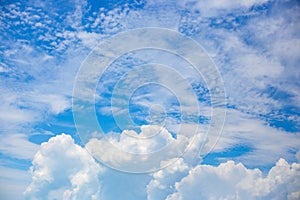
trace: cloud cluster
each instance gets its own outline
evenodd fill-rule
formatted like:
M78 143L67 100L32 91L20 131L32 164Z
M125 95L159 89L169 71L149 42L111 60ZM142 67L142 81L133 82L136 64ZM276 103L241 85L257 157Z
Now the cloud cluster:
M266 176L258 169L247 169L243 164L232 161L228 161L217 166L204 165L200 164L187 164L183 158L176 159L172 165L151 174L144 174L140 175L124 173L109 169L104 170L104 167L94 161L92 157L87 153L85 149L75 144L70 136L64 134L51 138L47 143L43 143L40 149L34 158L32 170L32 181L25 192L25 196L29 199L38 199L42 198L53 199L115 199L117 196L110 193L114 190L124 193L123 197L127 197L131 199L140 198L146 198L143 193L147 195L147 199L166 199L170 200L177 199L189 200L200 199L285 199L295 200L300 198L300 163L288 164L284 159L280 159L270 170ZM135 188L139 188L137 192Z
M272 169L271 169L266 177L263 176L261 171L257 169L247 169L243 164L239 163L237 164L232 161L230 161L223 163L216 167L208 165L199 165L189 171L189 174L180 181L175 184L176 192L168 196L166 199L171 200L213 199L276 199L280 200L285 199L293 199L295 200L300 198L300 164L294 163L290 165L284 159L280 159Z

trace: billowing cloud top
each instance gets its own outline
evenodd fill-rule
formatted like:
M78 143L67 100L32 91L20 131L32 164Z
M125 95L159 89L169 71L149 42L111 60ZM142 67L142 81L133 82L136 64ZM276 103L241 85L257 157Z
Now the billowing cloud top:
M32 182L25 191L25 195L27 199L105 199L122 199L131 195L131 198L146 198L140 193L146 193L149 200L163 199L174 200L217 199L284 199L295 200L300 198L300 163L288 164L284 159L280 159L270 170L266 176L258 169L247 169L243 164L230 161L223 163L218 166L214 166L191 163L181 158L175 158L168 167L157 171L151 174L143 174L135 175L123 173L107 168L105 170L102 165L94 160L90 154L83 148L75 144L72 138L68 135L62 134L50 139L47 143L43 143L34 158L31 170L32 176ZM110 190L115 190L120 187L123 188L122 193L117 196L106 192ZM136 162L130 158L127 158L127 162ZM141 191L135 191L135 187L143 190ZM126 143L129 148L132 144ZM119 181L115 180L119 176ZM127 188L129 184L132 188ZM167 160L164 162L171 162Z
M88 154L86 150L75 144L73 139L68 135L63 134L52 138L46 143L43 143L33 159L33 167L31 168L32 174L32 182L25 192L26 199L100 199L100 185L99 174L104 171L102 167L96 163L92 157Z

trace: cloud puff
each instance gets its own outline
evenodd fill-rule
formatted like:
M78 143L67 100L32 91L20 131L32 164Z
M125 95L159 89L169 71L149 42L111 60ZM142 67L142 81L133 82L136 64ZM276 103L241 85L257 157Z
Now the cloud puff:
M123 171L137 173L152 172L158 169L165 167L173 162L173 158L177 159L182 156L190 162L193 162L199 153L200 147L205 138L198 134L189 136L185 134L177 134L175 139L169 131L162 127L155 125L142 125L140 134L132 130L125 130L120 134L111 133L100 139L92 138L86 145L87 150L97 159L109 166L116 169Z
M174 191L174 183L180 181L184 176L188 175L189 167L184 161L181 157L180 159L176 160L172 165L168 167L153 173L153 178L149 183L147 186L147 190L148 200L150 200L165 199L168 195L173 193Z
M73 139L68 135L62 134L52 138L47 142L42 144L39 151L35 155L31 169L31 173L32 179L31 183L27 188L24 194L26 199L110 199L114 200L118 199L145 199L147 194L144 190L151 178L148 174L131 174L119 172L108 168L104 168L101 164L95 162L85 149L75 144Z
M43 143L33 159L33 166L31 167L32 181L25 192L25 198L30 199L98 199L100 194L100 181L98 176L103 170L85 150L74 143L73 139L68 135L63 134L52 138L46 143Z
M183 200L202 199L279 199L300 199L300 164L294 163L290 165L284 159L280 159L273 168L272 167L267 176L265 178L259 169L247 169L243 164L239 163L237 164L231 161L221 164L217 167L206 165L199 165L189 171L189 174L180 181L175 184L176 192L168 196L166 199L171 200L175 199L178 200L185 199Z

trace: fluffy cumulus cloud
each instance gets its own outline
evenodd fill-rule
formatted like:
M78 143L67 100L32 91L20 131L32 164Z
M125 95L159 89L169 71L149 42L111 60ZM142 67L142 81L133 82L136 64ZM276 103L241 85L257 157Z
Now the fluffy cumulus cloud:
M270 170L265 176L259 169L248 169L243 164L232 161L228 161L217 166L205 165L198 163L190 163L182 158L173 158L172 164L151 174L130 174L113 170L108 168L104 170L103 166L95 161L85 149L75 144L70 136L64 134L51 138L47 143L43 143L34 158L31 170L32 177L32 181L25 191L25 195L27 199L97 199L120 199L120 195L116 195L114 191L118 191L119 194L123 193L122 199L166 199L170 200L177 199L191 200L198 199L300 199L300 163L295 163L289 164L284 159L280 159ZM167 160L163 162L171 162Z
M186 135L178 134L176 138L173 137L169 131L162 127L155 125L145 125L141 127L141 132L139 133L132 130L125 130L120 134L112 133L101 139L92 138L86 145L87 150L96 158L104 162L111 167L129 172L137 172L137 173L154 171L157 169L162 168L175 161L173 158L177 158L183 156L189 159L190 163L195 158L195 154L201 145L194 145L201 143L203 137L199 134L189 137Z
M164 199L170 194L174 193L174 183L179 181L188 174L189 168L189 167L184 161L182 158L180 158L170 166L156 172L152 175L153 179L151 180L147 186L147 192L148 198L149 200Z
M31 167L32 181L25 191L25 197L28 199L99 199L99 195L101 190L100 185L100 180L98 177L103 170L88 153L86 150L75 144L71 136L63 134L52 138L47 142L42 144L39 151L36 154L33 160L33 166Z
M166 199L171 200L178 200L185 199L183 200L204 199L260 199L299 199L300 183L300 164L294 163L290 165L284 159L280 159L273 168L272 167L268 174L265 178L259 169L247 169L242 163L234 163L233 161L229 161L216 167L208 165L199 165L189 171L189 174L180 181L175 184L176 192L168 196Z

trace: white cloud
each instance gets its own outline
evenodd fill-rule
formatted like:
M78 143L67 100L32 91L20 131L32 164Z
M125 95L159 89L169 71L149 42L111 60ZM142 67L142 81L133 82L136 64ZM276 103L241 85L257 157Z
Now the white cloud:
M299 60L299 56L298 52L300 51L299 45L300 41L300 36L298 31L299 23L299 5L289 6L295 2L291 1L287 1L280 4L273 5L272 14L262 18L255 18L251 19L245 29L251 37L251 43L253 47L257 46L258 53L264 54L270 58L275 59L283 66L283 72L281 73L274 79L265 80L268 84L273 86L280 91L285 92L293 97L287 101L285 98L281 104L292 106L299 106L298 99L299 87L294 80L298 80L300 76L298 66ZM245 33L241 32L241 34L245 36Z
M101 29L101 35L111 35L119 32L125 29L124 25L126 26L125 22L124 18L125 19L127 15L130 10L128 6L128 4L123 4L121 8L121 6L117 6L109 10L109 9L102 7L96 12L94 12L94 16L89 18L90 23L84 26L88 26L96 32L99 32Z
M162 4L159 5L157 1L152 2L152 1L147 0L144 9L140 10L129 10L128 14L127 14L121 22L121 23L125 27L129 29L145 27L157 27L168 28L176 30L178 26L180 19L179 11L177 7L175 1L174 3L169 1L168 2L164 1L158 2Z
M24 123L34 122L38 119L38 115L34 111L27 108L20 99L19 95L2 86L3 81L1 78L0 83L0 101L1 105L0 110L0 123L2 128L7 131L8 129L12 129L12 128Z
M100 199L110 200L136 199L145 199L146 197L145 187L152 178L147 174L133 174L120 172L109 168L105 168L100 164L96 163L89 153L83 148L75 144L70 136L63 134L52 138L47 142L42 144L39 151L35 156L31 170L32 181L25 191L25 197L28 199Z
M151 180L147 186L147 188L148 200L150 200L165 199L168 195L173 193L175 191L174 184L174 183L179 181L188 174L189 168L189 167L184 161L182 158L176 160L173 164L163 169L156 172L152 175L153 179Z
M44 119L50 115L56 115L61 113L70 108L71 104L71 100L64 95L59 93L63 92L58 92L58 94L48 93L52 86L46 86L42 84L35 86L28 82L27 86L19 84L14 82L18 87L15 88L16 91L6 88L0 87L1 94L0 95L1 99L0 102L2 106L0 108L0 123L4 134L14 134L17 132L28 132L28 127L25 131L23 127L29 124L34 124ZM30 87L35 88L36 91L29 91L25 87ZM37 90L38 86L41 88Z
M189 171L189 174L180 181L175 184L176 192L168 196L166 199L170 200L174 199L179 200L210 199L258 199L299 199L300 183L300 164L294 163L290 165L284 159L280 159L276 164L269 172L267 176L263 177L262 172L257 169L247 169L240 163L237 164L231 161L221 164L217 167L206 165L199 165Z
M267 0L217 1L188 1L180 1L186 9L191 10L191 6L201 11L198 17L187 23L189 32L194 27L200 33L193 37L207 48L211 54L217 55L214 60L221 59L219 67L222 71L230 101L239 109L253 112L257 114L264 114L281 108L282 104L267 95L262 94L262 90L268 85L273 85L294 96L292 101L286 101L285 104L299 105L299 87L292 82L299 79L298 67L299 56L298 14L299 6L294 6L290 9L282 9L279 2L271 5L277 9L268 8L269 16L260 15L251 19L250 13L245 12L249 7L267 2ZM3 104L4 99L8 92L2 89L0 115L2 128L8 129L10 125L31 123L35 122L41 118L40 113L50 109L50 113L57 114L68 108L69 103L65 96L70 95L74 76L81 60L84 56L81 47L77 50L69 50L66 54L67 63L56 60L52 61L43 53L39 56L32 50L36 47L8 45L3 46L12 46L13 50L4 52L8 55L16 55L11 58L3 58L16 63L17 75L21 74L20 68L32 75L37 79L34 84L28 83L15 82L10 79L3 79L0 84L7 86L13 85L13 91L17 90L14 98L8 100ZM221 139L216 147L216 151L221 151L242 143L254 147L254 151L239 159L248 165L261 165L270 164L280 157L290 159L294 150L299 148L298 134L293 135L269 126L262 121L254 118L249 115L238 114L228 115L229 122ZM176 29L181 25L179 21L183 18L175 7L170 5L158 7L151 5L146 5L143 10L125 10L121 12L118 8L109 13L101 13L102 17L96 17L94 30L104 29L108 34L117 32L125 28L132 28L148 26L168 27ZM60 52L68 48L78 48L71 43L78 38L82 40L83 45L92 47L97 35L74 31L60 35L63 41L56 41L55 33L49 28L47 33L38 41L55 41L51 47ZM2 141L1 150L7 154L18 158L27 159L31 157L36 146L28 142L24 135L9 135L10 141ZM234 11L248 15L247 20L242 22L247 24L229 31L219 26L209 28L209 22L201 19L201 15L205 17L220 17ZM49 198L69 192L75 193L76 178L66 180L59 189L49 191ZM27 18L16 23L30 22L33 26L35 21L30 20L28 12L21 12L19 6L12 6L11 13L2 13L11 18L22 16ZM157 175L153 178L159 182L156 189L153 179L152 192L156 191L158 195L168 195L160 189L161 185L167 188L175 185ZM66 159L58 159L54 167L63 167L63 163L76 158L65 154L57 141L57 146L52 148L56 156L63 155ZM76 17L70 19L70 23L83 28L80 24L83 12L80 7L77 7ZM45 14L40 17L45 19L43 27L61 27ZM127 180L128 187L120 187L119 191L131 191L136 185L130 182L132 176L128 175ZM119 175L115 175L108 191L110 193L114 193L114 184L120 184ZM231 166L232 170L241 168L245 176L251 179L251 175L247 175L248 171L231 163L226 166ZM186 171L184 166L182 172L179 168L176 172L170 170L162 173L176 175ZM49 156L52 163L56 162L50 151L42 155L45 160ZM2 23L4 29L19 32L23 29L15 29ZM1 69L3 73L11 73L12 77L16 75L12 66L8 71ZM45 187L36 179L32 186ZM298 192L291 192L289 197L297 198ZM242 40L256 38L249 44ZM49 164L39 162L34 166L44 166ZM178 196L183 186L181 184L178 188ZM28 91L32 91L35 90L28 99ZM26 109L34 104L33 110ZM54 148L62 150L58 154ZM8 191L15 191L12 186ZM149 195L156 196L149 190ZM253 61L255 66L248 65ZM214 167L206 166L213 171ZM134 152L138 149L128 149ZM60 179L54 174L54 179ZM43 98L39 100L33 96ZM18 104L9 104L16 101ZM59 138L64 141L64 136ZM110 180L109 174L106 180ZM19 101L22 108L18 106ZM79 164L85 168L84 164ZM54 168L49 170L53 172Z
M63 134L50 139L47 143L43 143L39 151L35 156L31 173L32 177L32 181L26 190L25 197L29 199L40 199L38 198L57 199L111 199L161 199L196 199L200 198L211 199L298 199L300 186L300 164L295 163L289 164L283 159L279 160L266 176L258 169L247 169L243 164L230 161L223 163L216 167L208 165L204 165L193 163L191 164L183 158L173 158L172 165L157 171L152 174L133 174L116 171L108 168L104 169L101 165L97 164L91 156L81 147L75 144L70 136ZM160 163L166 162L170 163L169 159ZM129 160L133 163L135 160Z
M237 70L237 74L239 74L244 77L248 78L253 79L260 77L269 76L267 77L275 78L282 73L284 68L280 64L279 62L271 61L263 57L256 54L245 54L247 55L243 55L236 60L234 61L236 66L235 70Z
M3 103L0 109L0 119L3 124L4 124L3 127L6 126L8 126L10 124L17 124L35 121L35 113L29 110L21 109L19 108L15 105L3 105ZM5 123L2 122L7 122Z
M90 48L91 49L92 49L103 39L103 35L95 33L91 33L84 31L80 31L82 32L78 32L76 36L82 41L83 45Z
M270 1L258 1L254 0L245 2L223 1L185 1L184 8L190 11L199 5L200 12L191 12L182 17L179 27L179 31L190 33L192 38L204 46L220 69L230 104L243 111L261 115L268 114L281 109L288 104L290 106L299 106L298 101L299 86L293 81L299 79L299 71L297 68L299 61L299 57L297 53L299 50L299 45L294 45L299 43L299 34L296 30L299 25L299 6L290 1L267 4L267 7L263 7L249 11L248 7ZM270 86L275 88L292 96L288 101L271 96L268 92ZM205 10L212 12L210 18L205 18ZM227 13L231 16L223 15Z
M29 141L27 136L23 134L9 134L5 135L1 135L2 139L0 145L0 150L2 154L8 155L15 158L31 160L34 156L39 147L39 145L37 145Z
M243 11L249 9L251 6L260 5L269 1L270 0L242 0L238 1L222 0L204 0L200 1L190 0L183 0L185 1L180 1L179 5L186 8L187 7L193 6L193 9L197 9L200 10L202 16L207 17L215 17L230 13L236 11Z
M52 138L46 143L43 143L33 159L33 166L31 167L32 181L25 191L25 197L28 199L39 199L43 198L50 199L98 199L101 191L100 184L99 175L103 170L86 151L86 150L75 144L71 136L63 134Z
M141 132L139 134L132 130L125 130L120 134L111 133L100 139L96 139L98 135L94 135L95 138L90 139L86 145L87 150L97 159L109 166L125 172L140 173L155 171L168 165L172 160L172 158L186 157L189 161L187 162L192 162L199 151L200 144L203 142L203 136L198 134L190 136L181 133L177 135L176 139L172 137L171 133L162 127L154 125L145 125L141 127ZM165 161L164 164L160 162Z
M275 99L266 92L269 86L277 85L277 81L285 72L285 67L280 62L277 57L271 57L264 53L258 48L255 46L251 46L245 43L244 39L238 33L226 30L221 28L216 30L208 28L214 34L212 42L215 46L214 48L208 47L212 49L212 52L216 53L214 59L218 66L221 72L228 99L229 105L235 105L237 109L255 114L266 114L278 109L282 106L281 102ZM203 38L198 38L198 40L203 40Z
M70 108L71 104L70 99L68 99L65 97L61 95L47 94L43 94L45 95L39 95L38 97L32 98L32 100L37 102L38 103L45 103L50 109L49 108L50 113L57 115L58 114L63 112L67 109Z
M243 145L244 146L251 148L251 151L235 159L242 162L247 165L259 167L266 165L270 165L274 163L278 159L283 157L289 160L294 160L294 155L292 152L299 149L299 145L300 141L299 137L299 133L289 133L279 129L270 126L263 121L252 116L233 109L227 109L227 119L221 136L219 139L217 144L214 148L213 152L222 152L228 149ZM209 147L210 145L208 140Z

